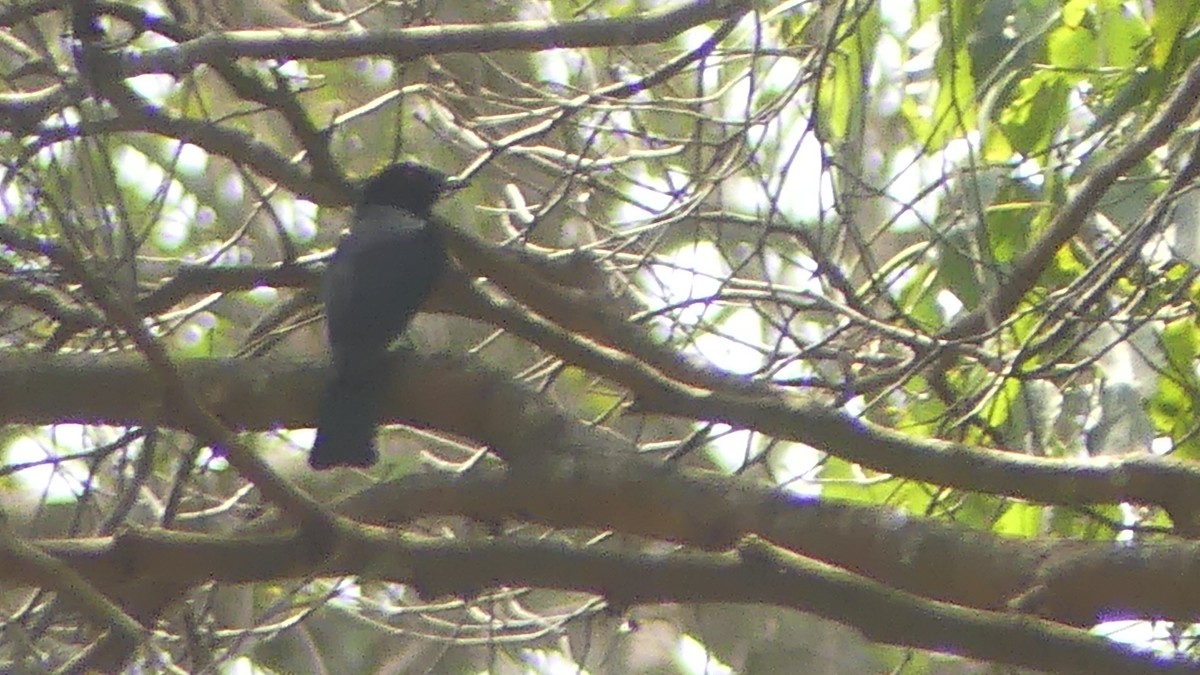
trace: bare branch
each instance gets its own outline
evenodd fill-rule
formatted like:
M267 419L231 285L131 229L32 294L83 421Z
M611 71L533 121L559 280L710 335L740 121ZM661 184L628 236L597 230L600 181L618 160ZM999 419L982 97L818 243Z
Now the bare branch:
M509 50L534 51L557 48L588 48L660 43L691 27L710 21L724 19L746 12L750 4L744 0L697 0L631 17L576 20L571 22L519 21L482 25L444 25L362 33L333 33L321 30L297 29L254 30L211 33L180 45L139 54L123 54L121 69L125 77L151 73L185 74L200 64L239 58L288 60L301 59L325 61L376 55L407 61L426 56L460 53L484 53Z

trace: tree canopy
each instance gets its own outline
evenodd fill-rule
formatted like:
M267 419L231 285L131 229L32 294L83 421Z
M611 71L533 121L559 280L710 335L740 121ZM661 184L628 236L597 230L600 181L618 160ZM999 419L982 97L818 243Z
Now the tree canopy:
M0 600L0 669L15 672L166 672L661 672L968 673L992 667L1079 673L1199 672L1193 622L1200 608L1199 201L1200 5L1189 0L814 2L553 0L517 2L11 0L0 7ZM378 466L313 473L305 462L328 362L318 289L361 179L398 160L418 160L469 183L437 207L451 264L407 335L394 347Z

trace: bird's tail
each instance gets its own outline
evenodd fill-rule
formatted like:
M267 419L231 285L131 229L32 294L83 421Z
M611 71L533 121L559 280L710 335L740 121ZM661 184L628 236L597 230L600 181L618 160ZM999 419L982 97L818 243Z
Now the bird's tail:
M375 432L379 420L381 400L387 380L387 369L379 368L351 376L343 371L336 373L326 386L319 405L317 434L309 459L310 467L319 470L342 466L370 467L377 461L378 455L375 445Z

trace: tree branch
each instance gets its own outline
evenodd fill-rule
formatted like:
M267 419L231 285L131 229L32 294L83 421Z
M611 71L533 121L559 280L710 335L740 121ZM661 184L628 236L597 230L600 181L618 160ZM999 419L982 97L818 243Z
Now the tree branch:
M1058 672L1101 673L1195 673L1195 664L1159 658L1075 629L1026 616L970 610L897 592L860 576L801 559L758 540L745 540L739 554L630 552L596 545L580 547L552 540L445 540L364 528L342 554L311 571L320 575L351 575L413 585L424 595L467 594L499 585L532 587L596 593L619 607L645 603L678 602L754 602L787 607L855 626L877 641L904 646L953 651L959 655ZM289 538L212 536L147 530L110 538L43 543L44 550L106 586L144 597L147 589L170 588L209 582L250 583L295 577L303 543Z
M485 477L461 490L444 482L385 484L345 507L352 515L373 522L390 522L417 514L456 513L487 520L507 516L556 526L609 528L710 549L730 546L745 534L757 534L807 556L862 573L897 588L974 607L997 609L1028 590L1049 553L1064 557L1093 550L1077 543L1017 542L974 530L877 509L795 498L749 480L691 472L644 457L631 441L602 428L586 425L503 373L455 355L406 354L394 364L395 374L386 409L388 419L460 435L485 444L510 463L511 482ZM132 423L160 408L162 384L137 358L87 354L44 356L0 356L0 418L23 422ZM311 426L315 418L317 394L325 376L324 365L268 360L194 360L177 363L178 374L227 425L257 429ZM1078 499L1078 486L1094 483L1118 490L1123 481L1161 495L1173 491L1200 492L1198 473L1176 463L1148 459L1126 464L1081 460L1056 466L1057 483L1044 476L1042 488ZM1106 603L1103 611L1157 616L1186 610L1174 605L1138 606L1140 595ZM984 467L984 474L1009 471L1008 481L1019 481L1025 456L1006 456L1008 467ZM1068 608L1071 621L1098 620L1095 614L1081 618L1080 603L1051 600L1037 606ZM154 418L166 425L191 426L191 418L170 407ZM1168 597L1190 604L1194 598L1176 588ZM921 442L908 440L904 452L920 451ZM719 406L727 395L710 394ZM1160 594L1148 594L1157 603L1165 601ZM781 418L797 413L774 411Z
M410 61L424 56L464 53L482 54L498 51L537 51L559 48L623 47L664 42L687 29L710 21L726 19L748 11L751 3L744 0L697 0L631 17L586 19L563 23L552 21L516 21L482 25L441 25L362 33L332 32L316 29L288 29L252 30L211 33L179 45L141 53L122 53L122 72L127 77L151 73L186 74L200 64L243 58L326 61L374 55L392 57L399 61Z
M1196 101L1200 99L1200 61L1193 64L1171 98L1143 132L1135 137L1109 160L1099 165L1047 227L1046 233L1015 263L1006 283L1000 285L973 311L960 317L940 336L946 339L961 339L973 337L1003 323L1037 282L1060 248L1076 235L1103 196L1118 179L1176 133L1195 109Z

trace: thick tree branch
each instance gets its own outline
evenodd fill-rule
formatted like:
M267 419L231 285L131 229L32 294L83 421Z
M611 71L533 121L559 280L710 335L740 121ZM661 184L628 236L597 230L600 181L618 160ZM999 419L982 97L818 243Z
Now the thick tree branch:
M879 471L964 490L1015 496L1042 503L1074 505L1128 501L1166 507L1179 523L1189 523L1200 510L1200 471L1186 464L1151 456L1070 459L1036 457L932 439L916 439L798 397L785 389L755 382L687 361L671 348L652 342L642 328L605 316L601 299L542 281L508 253L488 249L468 234L450 231L455 250L475 274L484 274L536 311L554 317L559 326L511 302L471 287L461 275L448 276L430 306L499 325L568 361L625 386L636 395L640 410L728 424L803 443ZM315 276L300 267L226 270L193 270L149 296L141 309L148 311L200 290L250 288L259 284L313 283ZM247 399L228 421L241 428L260 429L274 425L311 426L311 409L304 405L263 418L248 411L261 407ZM51 422L63 413L97 419L87 414L88 400L60 408L48 400L45 409L16 408L6 416L11 421ZM140 422L139 405L129 405L113 411L112 421ZM44 244L19 238L18 233L5 231L5 240L17 247L37 252ZM42 372L38 364L9 363L3 370ZM66 384L72 394L87 390ZM130 391L130 402L141 397ZM228 388L236 392L244 383ZM519 259L528 264L528 253Z
M392 57L399 61L409 61L425 56L459 53L487 53L506 50L535 51L558 48L612 47L662 43L687 29L710 21L727 19L747 11L751 3L741 0L697 0L631 17L586 19L562 23L551 21L516 21L482 25L442 25L360 33L299 29L252 30L212 33L179 45L147 52L122 54L122 72L127 77L149 73L186 74L200 64L243 58L290 60L304 59L324 61L375 55Z
M573 470L548 470L535 475L516 475L497 469L477 469L467 477L438 474L417 475L379 483L338 503L337 512L359 521L394 526L419 517L446 515L467 516L485 523L500 520L530 521L561 529L598 528L707 548L755 534L798 554L850 570L907 592L980 609L1014 608L1081 628L1106 620L1173 617L1185 621L1200 601L1200 584L1181 584L1178 580L1200 578L1200 545L1190 542L1143 543L1133 547L1121 544L1051 540L1014 540L930 519L912 517L888 509L814 499L795 499L752 481L667 467L628 454L589 458L584 448L570 464ZM1124 580L1119 585L1100 581L1115 578Z
M918 439L835 410L825 403L811 401L786 389L732 375L688 361L671 348L652 342L646 331L604 311L605 301L581 292L551 284L522 271L525 266L513 264L511 254L486 247L469 233L448 231L455 252L472 273L485 275L524 305L559 324L499 302L473 315L500 325L564 359L627 387L636 396L638 410L707 421L717 421L805 444L881 472L970 491L1013 496L1048 504L1118 503L1124 501L1164 506L1181 526L1191 523L1200 511L1200 469L1186 463L1145 455L1075 459L1039 457L933 439Z
M0 568L9 580L20 580L58 593L63 600L84 612L104 636L96 645L96 655L103 654L110 665L122 664L145 639L147 631L140 623L116 605L71 565L20 538L0 514Z
M610 528L706 548L725 548L746 534L758 534L800 553L851 569L898 588L970 606L997 609L1031 589L1046 557L1067 560L1077 551L1068 544L1017 542L964 528L875 509L792 499L768 487L740 479L687 472L641 456L629 439L581 422L501 372L482 367L457 355L399 357L387 411L389 419L475 439L511 463L512 483L484 477L461 490L448 483L404 483L382 488L345 507L357 518L384 522L432 513L466 514L482 519L508 516L564 527ZM162 383L135 358L80 354L73 356L15 355L0 359L0 418L25 422L133 423L160 410ZM257 429L312 426L323 365L261 360L187 360L176 365L181 377L228 425ZM1160 492L1200 490L1195 472L1171 462L1146 460L1133 471L1124 465L1093 462L1086 480L1119 489L1123 481ZM1194 607L1194 598L1177 587L1166 595L1150 592L1151 607L1132 596L1109 602L1104 608L1111 615L1117 606L1134 615L1183 612L1170 598ZM1050 598L1036 605L1063 609L1059 620L1085 623L1096 619L1084 603ZM1059 492L1070 493L1078 482L1079 460L1057 468ZM191 418L169 407L154 418L164 424L190 427ZM1007 467L991 467L993 473L1018 470L1027 457L1006 455ZM921 445L909 439L904 451L911 453ZM772 414L784 418L797 412L776 410ZM1050 466L1042 482L1050 490ZM729 395L709 394L720 401Z
M205 406L190 386L181 377L171 357L134 312L116 293L70 250L56 243L25 237L6 228L0 240L15 246L35 247L70 277L80 283L84 291L115 326L124 331L149 366L159 384L156 388L162 395L158 402L142 410L149 418L146 423L153 423L162 408L170 408L186 422L193 432L227 457L230 463L268 499L281 507L289 516L306 525L317 541L316 554L320 554L321 539L333 536L339 524L326 509L273 472L260 458L241 443Z
M504 540L470 541L432 539L365 528L336 556L312 571L321 575L350 575L411 584L429 596L470 593L499 585L583 591L601 595L620 607L643 603L678 602L757 602L788 607L853 625L880 642L930 649L951 649L959 655L1060 672L1099 673L1195 673L1195 664L1162 659L1074 629L1025 616L973 611L896 592L859 576L803 560L756 540L746 540L741 554L632 552L595 546L579 547L548 540ZM294 577L303 544L287 538L243 538L154 531L129 533L121 537L44 543L45 550L117 595L127 592L126 598L146 597L145 588L169 588L212 581L242 583Z

